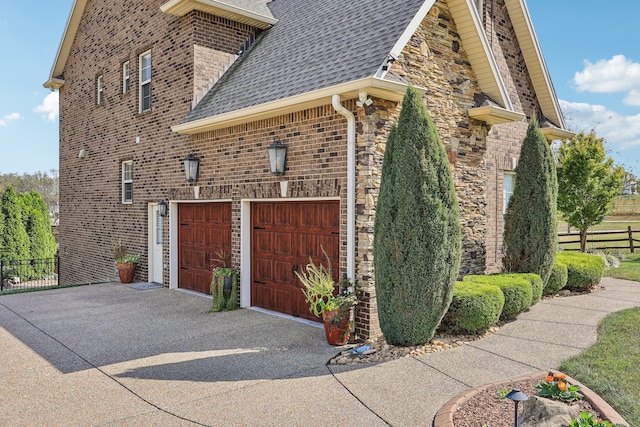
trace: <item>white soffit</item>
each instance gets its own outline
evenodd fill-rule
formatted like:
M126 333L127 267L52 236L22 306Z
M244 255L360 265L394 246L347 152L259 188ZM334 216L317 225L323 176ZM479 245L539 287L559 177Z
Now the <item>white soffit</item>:
M197 10L260 28L265 29L270 27L279 21L272 17L263 15L222 2L214 0L171 0L161 6L161 11L165 13L177 16L183 16L193 10Z

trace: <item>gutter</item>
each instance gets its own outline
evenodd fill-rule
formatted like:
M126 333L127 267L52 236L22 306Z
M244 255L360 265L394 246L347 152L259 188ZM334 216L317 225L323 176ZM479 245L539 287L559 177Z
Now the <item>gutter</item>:
M355 279L355 156L356 126L354 114L342 105L340 95L334 94L332 97L332 105L336 112L347 118L347 214L347 277L351 279Z

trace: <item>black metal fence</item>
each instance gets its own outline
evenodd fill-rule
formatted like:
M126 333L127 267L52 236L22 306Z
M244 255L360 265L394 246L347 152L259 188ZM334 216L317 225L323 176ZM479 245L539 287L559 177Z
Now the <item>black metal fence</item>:
M59 257L54 258L22 260L0 260L0 292L19 290L26 290L47 288L58 286Z

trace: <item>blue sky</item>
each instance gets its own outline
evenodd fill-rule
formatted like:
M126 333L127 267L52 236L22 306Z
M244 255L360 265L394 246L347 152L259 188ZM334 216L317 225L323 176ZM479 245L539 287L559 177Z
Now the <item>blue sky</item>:
M594 129L597 135L605 138L610 155L628 170L640 175L640 26L637 22L640 12L640 2L619 1L606 8L600 0L529 0L528 5L543 53L569 128L575 131ZM0 173L30 173L58 168L58 125L57 94L42 87L49 75L73 0L59 0L37 3L22 1L0 0L0 44L3 75L0 84Z

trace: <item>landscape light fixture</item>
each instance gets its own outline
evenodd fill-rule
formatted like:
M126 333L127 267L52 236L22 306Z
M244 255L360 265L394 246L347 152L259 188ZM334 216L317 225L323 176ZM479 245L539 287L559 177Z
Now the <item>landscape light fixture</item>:
M514 407L515 405L514 414L514 420L513 427L518 427L518 403L523 402L528 400L528 396L521 392L520 388L513 388L506 396L507 399L514 401Z

